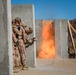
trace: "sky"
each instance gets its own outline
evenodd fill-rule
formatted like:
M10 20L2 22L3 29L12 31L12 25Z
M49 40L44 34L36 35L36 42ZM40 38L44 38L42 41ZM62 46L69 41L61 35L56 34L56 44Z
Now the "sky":
M61 19L66 19L71 20L76 18L76 0L11 0L11 3L14 4L33 4L34 5L35 19L41 19L48 20Z

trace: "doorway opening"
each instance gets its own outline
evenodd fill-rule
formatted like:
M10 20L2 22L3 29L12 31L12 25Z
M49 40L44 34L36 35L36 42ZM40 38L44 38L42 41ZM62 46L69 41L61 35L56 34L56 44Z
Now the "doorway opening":
M42 40L41 40L39 48L37 47L38 48L37 53L37 58L42 59L55 58L56 57L55 46L55 28L53 22L54 21L48 20L43 20L41 24L42 24L41 27L42 25L41 36ZM39 36L39 38L40 38L40 37Z

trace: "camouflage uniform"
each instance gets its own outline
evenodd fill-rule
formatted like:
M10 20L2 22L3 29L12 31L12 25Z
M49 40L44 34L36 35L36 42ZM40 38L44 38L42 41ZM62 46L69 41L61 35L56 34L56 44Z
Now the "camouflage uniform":
M26 55L25 51L25 49L26 51L24 42L21 37L18 37L18 41L19 45L18 47L20 54L20 60L23 67L25 67L25 55Z
M12 41L13 39L12 43L13 47L12 45L13 49L13 67L14 69L19 67L21 65L20 60L20 55L17 44L17 39L14 33L12 35Z
M16 39L15 42L16 42L15 45L19 44L18 45L18 46L15 47L14 45L14 47L16 51L14 51L14 55L15 55L13 59L14 59L14 62L15 66L22 66L24 70L25 66L26 68L26 62L25 64L26 60L25 58L26 58L25 54L26 56L26 47L27 47L32 44L33 44L34 40L34 38L30 40L28 39L27 35L31 34L33 32L32 28L28 27L22 22L21 23L21 19L17 17L18 18L16 18L12 21L13 25L13 29L12 29L15 36L16 37L12 40ZM13 35L13 37L14 37L14 36ZM25 47L25 45L26 45L26 46Z
M29 27L28 28L24 22L21 22L20 24L23 28L24 29L26 34L28 35L32 33L33 31L33 29Z
M21 21L17 19L19 18L14 19L19 22L16 24L15 22L15 25L13 27L13 31L16 36L17 40L18 39L17 43L18 41L18 47L20 58L20 60L21 66L25 67L25 49L26 51L25 46L26 38L26 34L22 26L21 26L19 21Z

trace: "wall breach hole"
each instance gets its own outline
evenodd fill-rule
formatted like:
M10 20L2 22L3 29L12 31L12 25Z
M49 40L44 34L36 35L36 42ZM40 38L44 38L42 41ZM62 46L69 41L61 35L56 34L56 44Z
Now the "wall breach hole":
M48 21L44 20L43 22L42 20L42 39L40 47L40 50L38 52L38 56L36 57L41 58L55 58L56 55L55 50L55 31L54 27L55 29L53 22L54 21Z

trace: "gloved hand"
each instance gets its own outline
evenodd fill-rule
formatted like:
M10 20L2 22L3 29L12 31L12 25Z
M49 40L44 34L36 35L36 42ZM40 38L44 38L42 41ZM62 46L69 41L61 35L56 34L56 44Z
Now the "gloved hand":
M36 41L38 40L37 37L34 37L33 40Z

